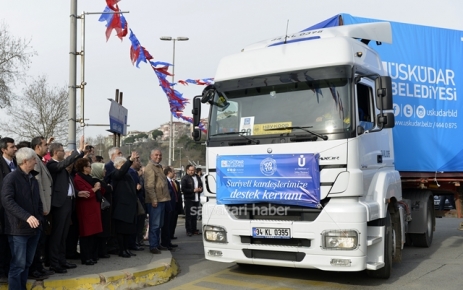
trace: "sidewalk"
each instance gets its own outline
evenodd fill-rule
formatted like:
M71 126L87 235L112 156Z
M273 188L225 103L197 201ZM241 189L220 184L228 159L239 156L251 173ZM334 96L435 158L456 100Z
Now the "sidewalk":
M42 281L28 280L27 289L36 290L84 290L95 289L100 290L109 289L113 290L126 289L140 289L165 283L175 277L179 272L179 268L170 251L162 251L161 254L151 254L149 251L149 246L145 246L143 251L131 251L137 255L130 258L123 258L116 255L111 255L108 259L100 258L97 264L90 266L82 265L80 259L76 260L68 260L68 262L77 264L77 268L73 269L69 269L67 273L63 274L55 273L48 278ZM180 244L176 251L181 251L191 239L186 236L184 228L185 221L184 216L180 215L177 223L176 234L179 238L172 241L175 244ZM8 290L7 284L0 284L0 290ZM200 221L197 226L200 227ZM148 241L144 243L147 245Z
M68 273L51 275L48 279L42 281L28 280L27 289L70 289L137 289L145 287L157 285L168 281L177 274L178 268L176 263L169 251L162 251L162 254L158 254L154 255L149 252L149 248L147 245L143 251L131 251L138 255L130 258L123 258L116 255L112 255L106 259L99 259L98 263L92 266L82 265L80 260L68 260L69 262L77 264L77 268L68 270ZM0 290L8 289L7 284L0 284Z

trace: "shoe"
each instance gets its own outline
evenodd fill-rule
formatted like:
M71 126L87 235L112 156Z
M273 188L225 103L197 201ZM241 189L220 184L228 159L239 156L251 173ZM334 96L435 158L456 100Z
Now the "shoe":
M28 278L29 279L40 281L46 279L50 277L47 275L42 274L40 271L34 271L31 273L29 273Z
M171 237L172 241L173 240L177 239L177 237Z
M170 251L175 251L175 249L174 248L179 246L177 245L171 245L173 244L170 245L166 247L163 247Z
M67 269L72 269L77 267L77 265L72 263L66 262L65 264L61 265L62 268Z
M126 250L126 252L132 256L136 256L137 255L129 250Z
M39 270L38 271L43 275L47 275L47 276L55 274L55 272L53 271L48 270L44 268L43 268Z
M65 268L59 267L50 267L49 269L50 271L54 271L56 273L67 273L67 270Z
M201 235L202 233L198 230L197 229L194 233L194 235Z
M138 251L142 251L145 249L142 247L137 246L129 248L129 250Z
M176 244L170 244L169 247L174 248L178 247L178 245Z
M99 255L99 258L110 258L110 255L109 254L105 254L103 255Z
M98 260L96 259L89 259L95 264L99 263L98 262Z
M160 245L157 247L158 250L165 251L169 249L166 247L164 247Z
M82 261L82 264L85 265L94 265L95 264L93 260L85 260L87 261Z
M119 256L122 257L126 258L130 258L131 256L128 252L124 251L123 251L119 253Z
M150 253L155 254L161 254L161 251L157 248L153 248L155 249L150 249Z
M188 232L187 235L189 237L193 236L192 235L192 233Z

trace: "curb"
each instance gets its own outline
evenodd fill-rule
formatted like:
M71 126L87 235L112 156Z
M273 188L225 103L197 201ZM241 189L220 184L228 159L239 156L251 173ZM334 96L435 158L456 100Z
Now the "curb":
M179 270L178 266L174 258L168 257L146 265L115 271L104 272L99 274L86 275L68 279L48 279L41 281L28 280L26 287L32 290L82 290L95 289L100 290L109 289L113 290L120 289L139 289L165 283L177 275ZM0 290L8 290L8 284L0 285Z

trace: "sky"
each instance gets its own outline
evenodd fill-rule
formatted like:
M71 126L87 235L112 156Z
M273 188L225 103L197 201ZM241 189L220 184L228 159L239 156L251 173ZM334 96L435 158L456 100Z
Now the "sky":
M288 21L288 33L297 32L340 13L347 13L355 16L453 29L463 30L463 1L453 0L392 0L384 1L362 0L220 0L121 0L118 5L122 11L130 11L124 17L140 42L150 53L156 61L173 62L173 43L159 40L160 36L188 37L189 41L175 43L175 80L198 79L214 77L217 65L222 57L239 52L246 46L256 42L285 34ZM147 131L157 128L171 119L167 98L159 86L158 79L149 65L141 63L139 69L132 65L129 54L130 44L128 37L122 41L113 34L107 42L105 36L105 24L98 21L99 15L86 15L85 45L85 116L87 124L109 124L109 98L114 98L116 88L123 92L123 106L128 109L128 130ZM7 24L11 33L17 37L31 39L31 45L38 55L34 57L27 76L34 77L45 74L51 86L63 86L69 84L70 0L0 0L0 20ZM78 12L102 12L106 5L105 0L78 0ZM202 92L203 86L177 84L175 89L191 100ZM86 126L84 132L86 136L95 137L100 134L107 135L109 127L95 126ZM81 48L81 28L78 20L78 52ZM78 57L77 83L81 83L80 57ZM191 103L184 109L184 115L191 116ZM17 84L14 91L20 95L22 84ZM0 109L0 119L5 118L6 111ZM203 107L202 117L206 117L208 107ZM77 101L80 102L80 90L77 90Z

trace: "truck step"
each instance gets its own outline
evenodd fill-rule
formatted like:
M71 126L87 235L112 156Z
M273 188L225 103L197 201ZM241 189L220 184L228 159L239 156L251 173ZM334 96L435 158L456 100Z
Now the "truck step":
M384 262L367 262L366 269L369 270L377 270L383 267L384 267Z
M382 237L378 236L368 236L367 239L367 246L371 246L375 244L380 242L382 239Z

